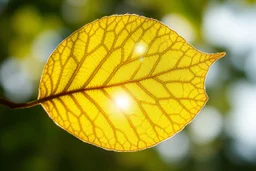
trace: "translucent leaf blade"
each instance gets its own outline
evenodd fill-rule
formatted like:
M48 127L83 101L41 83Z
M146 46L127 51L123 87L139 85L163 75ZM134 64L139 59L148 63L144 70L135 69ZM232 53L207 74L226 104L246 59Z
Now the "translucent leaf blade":
M225 53L209 54L196 50L174 31L156 20L134 15L116 15L102 18L84 26L63 41L53 52L45 66L41 79L38 98L42 101L42 105L54 122L61 127L83 141L109 150L122 151L135 151L151 147L172 136L183 128L190 122L206 103L207 99L204 82L210 65L218 59L225 55Z

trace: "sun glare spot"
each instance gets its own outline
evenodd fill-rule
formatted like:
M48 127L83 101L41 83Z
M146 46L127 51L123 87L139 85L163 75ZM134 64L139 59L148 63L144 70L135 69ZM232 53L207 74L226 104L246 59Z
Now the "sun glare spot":
M117 107L121 109L125 109L129 108L130 104L130 100L129 99L126 95L122 94L120 94L116 96L115 99L115 103Z
M141 55L145 53L146 49L147 49L145 44L140 42L141 43L136 44L135 46L135 50L136 54Z

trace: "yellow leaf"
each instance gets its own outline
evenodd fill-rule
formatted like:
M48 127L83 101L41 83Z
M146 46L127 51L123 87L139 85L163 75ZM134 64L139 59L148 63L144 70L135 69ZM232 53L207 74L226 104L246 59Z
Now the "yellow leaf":
M115 15L102 18L84 26L60 43L48 60L43 71L40 83L38 100L33 104L40 103L54 122L62 128L83 141L108 150L121 151L136 151L151 147L172 136L184 128L192 120L205 104L207 100L204 83L207 72L211 64L226 54L224 53L209 54L200 52L187 43L175 32L159 21L141 16L125 14L127 15Z

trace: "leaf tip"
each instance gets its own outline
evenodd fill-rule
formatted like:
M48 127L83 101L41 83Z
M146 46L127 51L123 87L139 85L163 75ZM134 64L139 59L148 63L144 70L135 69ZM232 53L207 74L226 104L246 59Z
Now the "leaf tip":
M210 59L211 59L212 62L214 62L218 60L226 55L226 52L217 52L219 53L214 53L208 54Z
M225 56L226 54L226 52L221 52L214 54L214 57L216 60L221 58Z

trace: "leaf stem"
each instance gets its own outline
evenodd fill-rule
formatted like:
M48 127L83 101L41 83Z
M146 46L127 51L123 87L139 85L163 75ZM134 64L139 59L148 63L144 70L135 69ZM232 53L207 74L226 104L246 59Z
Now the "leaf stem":
M3 105L8 107L12 109L16 109L29 108L40 104L40 101L38 100L33 101L25 103L15 103L11 101L7 100L3 98L0 98L0 105Z

